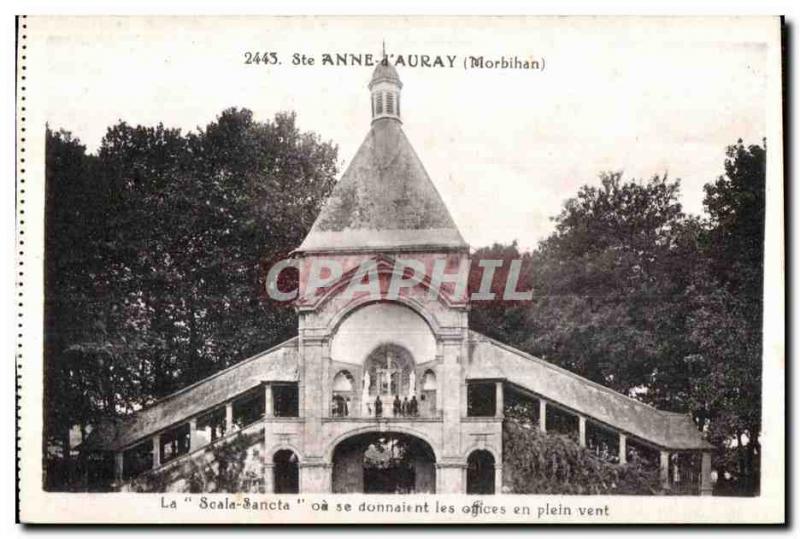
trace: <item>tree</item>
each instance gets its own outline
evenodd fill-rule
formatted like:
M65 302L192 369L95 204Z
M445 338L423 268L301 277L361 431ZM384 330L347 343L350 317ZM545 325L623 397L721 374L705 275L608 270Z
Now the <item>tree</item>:
M706 249L712 261L712 269L716 277L732 291L749 296L752 304L757 310L752 314L753 320L761 317L760 307L763 279L763 254L765 209L766 146L751 145L746 147L740 138L737 144L727 147L724 165L725 174L705 186L704 206L709 218L709 228Z
M522 343L530 336L530 329L527 324L527 317L529 313L529 304L525 301L509 301L503 297L511 261L521 261L520 273L517 282L517 291L529 291L533 285L535 270L530 252L520 252L516 241L509 246L496 243L489 247L478 249L471 255L471 265L468 284L468 292L470 296L480 289L485 269L478 264L482 260L501 260L503 265L496 268L490 289L495 296L493 300L476 301L471 304L470 315L470 326L503 342L512 343Z
M87 155L84 147L67 133L48 131L47 178L47 302L46 379L47 439L68 448L69 429L74 425L86 427L133 410L288 338L296 329L296 317L291 307L268 302L264 294L265 261L283 256L300 243L333 186L337 167L337 147L297 128L294 114L282 113L267 122L255 122L250 111L229 109L202 130L185 134L160 125L154 127L132 126L122 122L110 127L96 155Z
M746 146L740 141L726 150L725 174L705 187L707 217L684 216L677 198L680 183L657 177L647 182L624 182L619 174L602 174L600 187L584 186L564 207L555 221L557 229L532 252L534 300L528 307L474 306L470 324L476 329L659 408L692 414L698 426L719 449L713 462L721 477L730 477L728 491L739 494L758 493L760 463L763 251L764 227L765 146ZM513 247L494 246L488 251L497 253Z
M88 412L89 402L86 396L92 393L88 386L96 387L98 380L87 378L78 373L85 367L73 354L63 353L74 340L78 339L87 325L79 314L83 305L87 305L91 290L80 277L86 266L93 267L95 245L83 242L91 229L93 202L97 198L87 178L92 163L85 153L85 147L67 131L52 132L48 127L46 131L46 203L48 210L45 226L45 240L48 246L45 252L45 303L44 334L45 357L44 402L44 422L48 438L44 448L45 463L51 471L60 462L53 457L60 457L66 464L63 469L70 470L70 428L76 416ZM86 257L76 256L81 249Z
M765 212L766 144L745 146L740 139L737 144L727 147L724 172L714 183L706 184L704 205L709 216L707 230L703 237L703 251L709 261L707 273L695 284L696 300L692 323L691 338L698 348L698 357L709 366L697 396L696 408L702 411L712 441L730 448L719 456L717 466L732 476L735 491L741 493L757 493L759 488L762 379L763 267Z
M685 317L681 311L682 293L685 287L684 271L697 263L690 236L697 224L686 220L677 199L679 184L657 176L647 182L623 181L620 173L602 175L600 187L583 186L575 198L568 200L557 218L555 232L540 244L532 256L534 301L523 309L511 307L511 320L519 320L516 327L509 328L503 312L494 313L483 307L476 307L482 316L472 318L474 326L525 350L624 393L637 395L648 402L673 409L686 408L685 399L666 386L684 373L685 347L676 336L684 333Z

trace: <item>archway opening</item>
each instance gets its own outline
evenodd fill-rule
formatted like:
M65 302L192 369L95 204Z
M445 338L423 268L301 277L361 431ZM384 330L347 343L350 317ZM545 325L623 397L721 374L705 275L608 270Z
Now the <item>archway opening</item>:
M331 417L344 417L350 415L353 407L354 389L355 382L351 373L346 370L341 370L334 376L332 387Z
M429 369L424 372L421 388L421 401L422 415L426 415L433 416L437 415L437 391L438 387L437 383L436 376L433 370Z
M483 450L476 450L469 455L467 463L467 494L495 494L495 461L494 457L489 451Z
M299 472L298 459L296 455L292 450L284 449L276 452L273 457L274 469L273 467L274 489L274 493L299 493Z
M367 415L394 417L418 415L419 405L417 394L417 385L414 359L410 352L403 346L392 343L384 343L373 349L366 359L364 366L364 378L363 383L364 395L363 399Z
M333 454L332 485L334 493L344 493L353 492L395 494L428 493L435 493L435 455L429 444L417 437L402 433L390 432L373 432L353 436L337 444Z

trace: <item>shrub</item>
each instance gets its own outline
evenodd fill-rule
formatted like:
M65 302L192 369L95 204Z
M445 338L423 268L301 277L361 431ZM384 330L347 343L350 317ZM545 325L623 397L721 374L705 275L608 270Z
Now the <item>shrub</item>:
M512 493L523 494L627 494L653 495L661 492L658 471L650 469L641 461L635 459L625 464L612 463L599 457L569 437L561 434L544 434L538 431L537 426L507 418L503 425L504 463L504 487Z

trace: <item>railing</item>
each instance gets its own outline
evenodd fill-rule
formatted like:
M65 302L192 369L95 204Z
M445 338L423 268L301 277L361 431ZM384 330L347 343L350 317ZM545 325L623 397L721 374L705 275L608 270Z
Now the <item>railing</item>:
M323 422L345 422L354 423L363 422L361 423L386 422L396 423L403 422L439 422L443 421L443 414L441 412L432 415L430 414L423 416L377 416L373 415L369 416L360 415L342 416L337 416L329 415L322 418Z
M255 421L235 429L214 440L204 444L196 448L192 448L189 452L181 454L171 459L130 478L115 481L114 485L117 490L124 491L137 483L145 482L149 479L155 477L200 455L231 442L237 438L242 436L249 435L259 432L263 432L264 419L263 417Z
M426 403L421 407L419 402L410 401L396 405L393 401L385 402L381 401L380 407L374 400L366 403L357 403L345 406L334 404L330 407L328 418L333 419L395 419L410 420L434 418L441 417L442 411L437 409L433 409Z

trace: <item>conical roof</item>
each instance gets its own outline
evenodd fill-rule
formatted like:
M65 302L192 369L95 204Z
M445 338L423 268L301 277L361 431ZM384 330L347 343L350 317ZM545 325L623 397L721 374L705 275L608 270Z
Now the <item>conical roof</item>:
M440 196L403 131L399 121L386 118L374 121L367 136L321 211L310 232L297 251L302 252L357 251L381 249L443 249L447 250L468 248Z
M379 82L386 81L394 83L401 87L403 87L396 69L388 60L384 59L375 67L370 84L369 85L370 88Z

